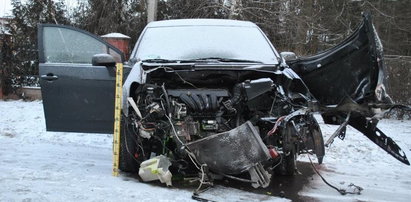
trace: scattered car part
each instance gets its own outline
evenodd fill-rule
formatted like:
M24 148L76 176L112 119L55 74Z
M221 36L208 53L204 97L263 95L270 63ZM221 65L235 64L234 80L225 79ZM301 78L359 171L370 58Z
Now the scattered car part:
M163 183L164 183L168 186L172 186L172 180L171 182L172 175L170 171L168 169L171 164L171 163L166 156L160 155L161 156L156 156L152 158L142 162L140 165L139 174L143 181L151 181L158 180Z

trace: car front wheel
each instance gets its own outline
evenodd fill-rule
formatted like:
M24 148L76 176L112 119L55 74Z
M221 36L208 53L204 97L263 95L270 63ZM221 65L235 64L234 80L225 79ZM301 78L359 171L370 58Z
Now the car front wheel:
M122 117L121 124L120 145L119 167L119 169L125 172L137 173L140 165L140 161L138 160L138 156L136 156L137 152L137 140L136 135L134 132L133 127L128 118L123 115Z

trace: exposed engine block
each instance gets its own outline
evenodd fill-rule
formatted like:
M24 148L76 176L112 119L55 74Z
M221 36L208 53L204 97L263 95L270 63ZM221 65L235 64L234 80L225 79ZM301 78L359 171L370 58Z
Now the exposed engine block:
M223 98L227 98L229 95L227 90L223 89L174 89L170 90L167 90L168 95L173 97L178 98L183 102L194 112L202 112L217 111Z

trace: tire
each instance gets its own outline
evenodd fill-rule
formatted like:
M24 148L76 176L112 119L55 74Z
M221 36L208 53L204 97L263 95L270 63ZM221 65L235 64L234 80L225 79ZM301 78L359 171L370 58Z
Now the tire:
M120 142L119 164L119 169L124 172L137 173L139 169L140 164L134 156L137 147L135 134L132 134L132 128L130 128L134 126L127 124L126 118L123 114L121 123Z

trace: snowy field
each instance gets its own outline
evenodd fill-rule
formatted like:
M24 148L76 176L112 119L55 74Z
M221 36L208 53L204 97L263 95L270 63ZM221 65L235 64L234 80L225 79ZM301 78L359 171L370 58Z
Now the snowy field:
M41 101L28 102L20 101L0 101L0 201L191 201L191 190L187 189L167 188L157 184L148 184L139 182L136 178L126 176L124 172L119 178L111 176L112 156L112 135L98 134L64 133L46 132L44 118ZM384 152L362 135L348 127L346 140L342 141L338 139L327 149L323 164L316 166L328 181L340 188L347 188L350 183L360 186L364 189L360 195L347 195L343 196L323 183L317 175L307 177L309 181L298 193L302 199L321 201L410 201L411 195L411 167L403 164ZM219 185L201 195L205 198L217 201L286 201L286 199L275 197L268 194L259 194ZM411 159L411 121L384 120L379 124L379 128L394 139ZM320 124L326 140L337 127ZM299 160L308 163L308 158L303 156Z

